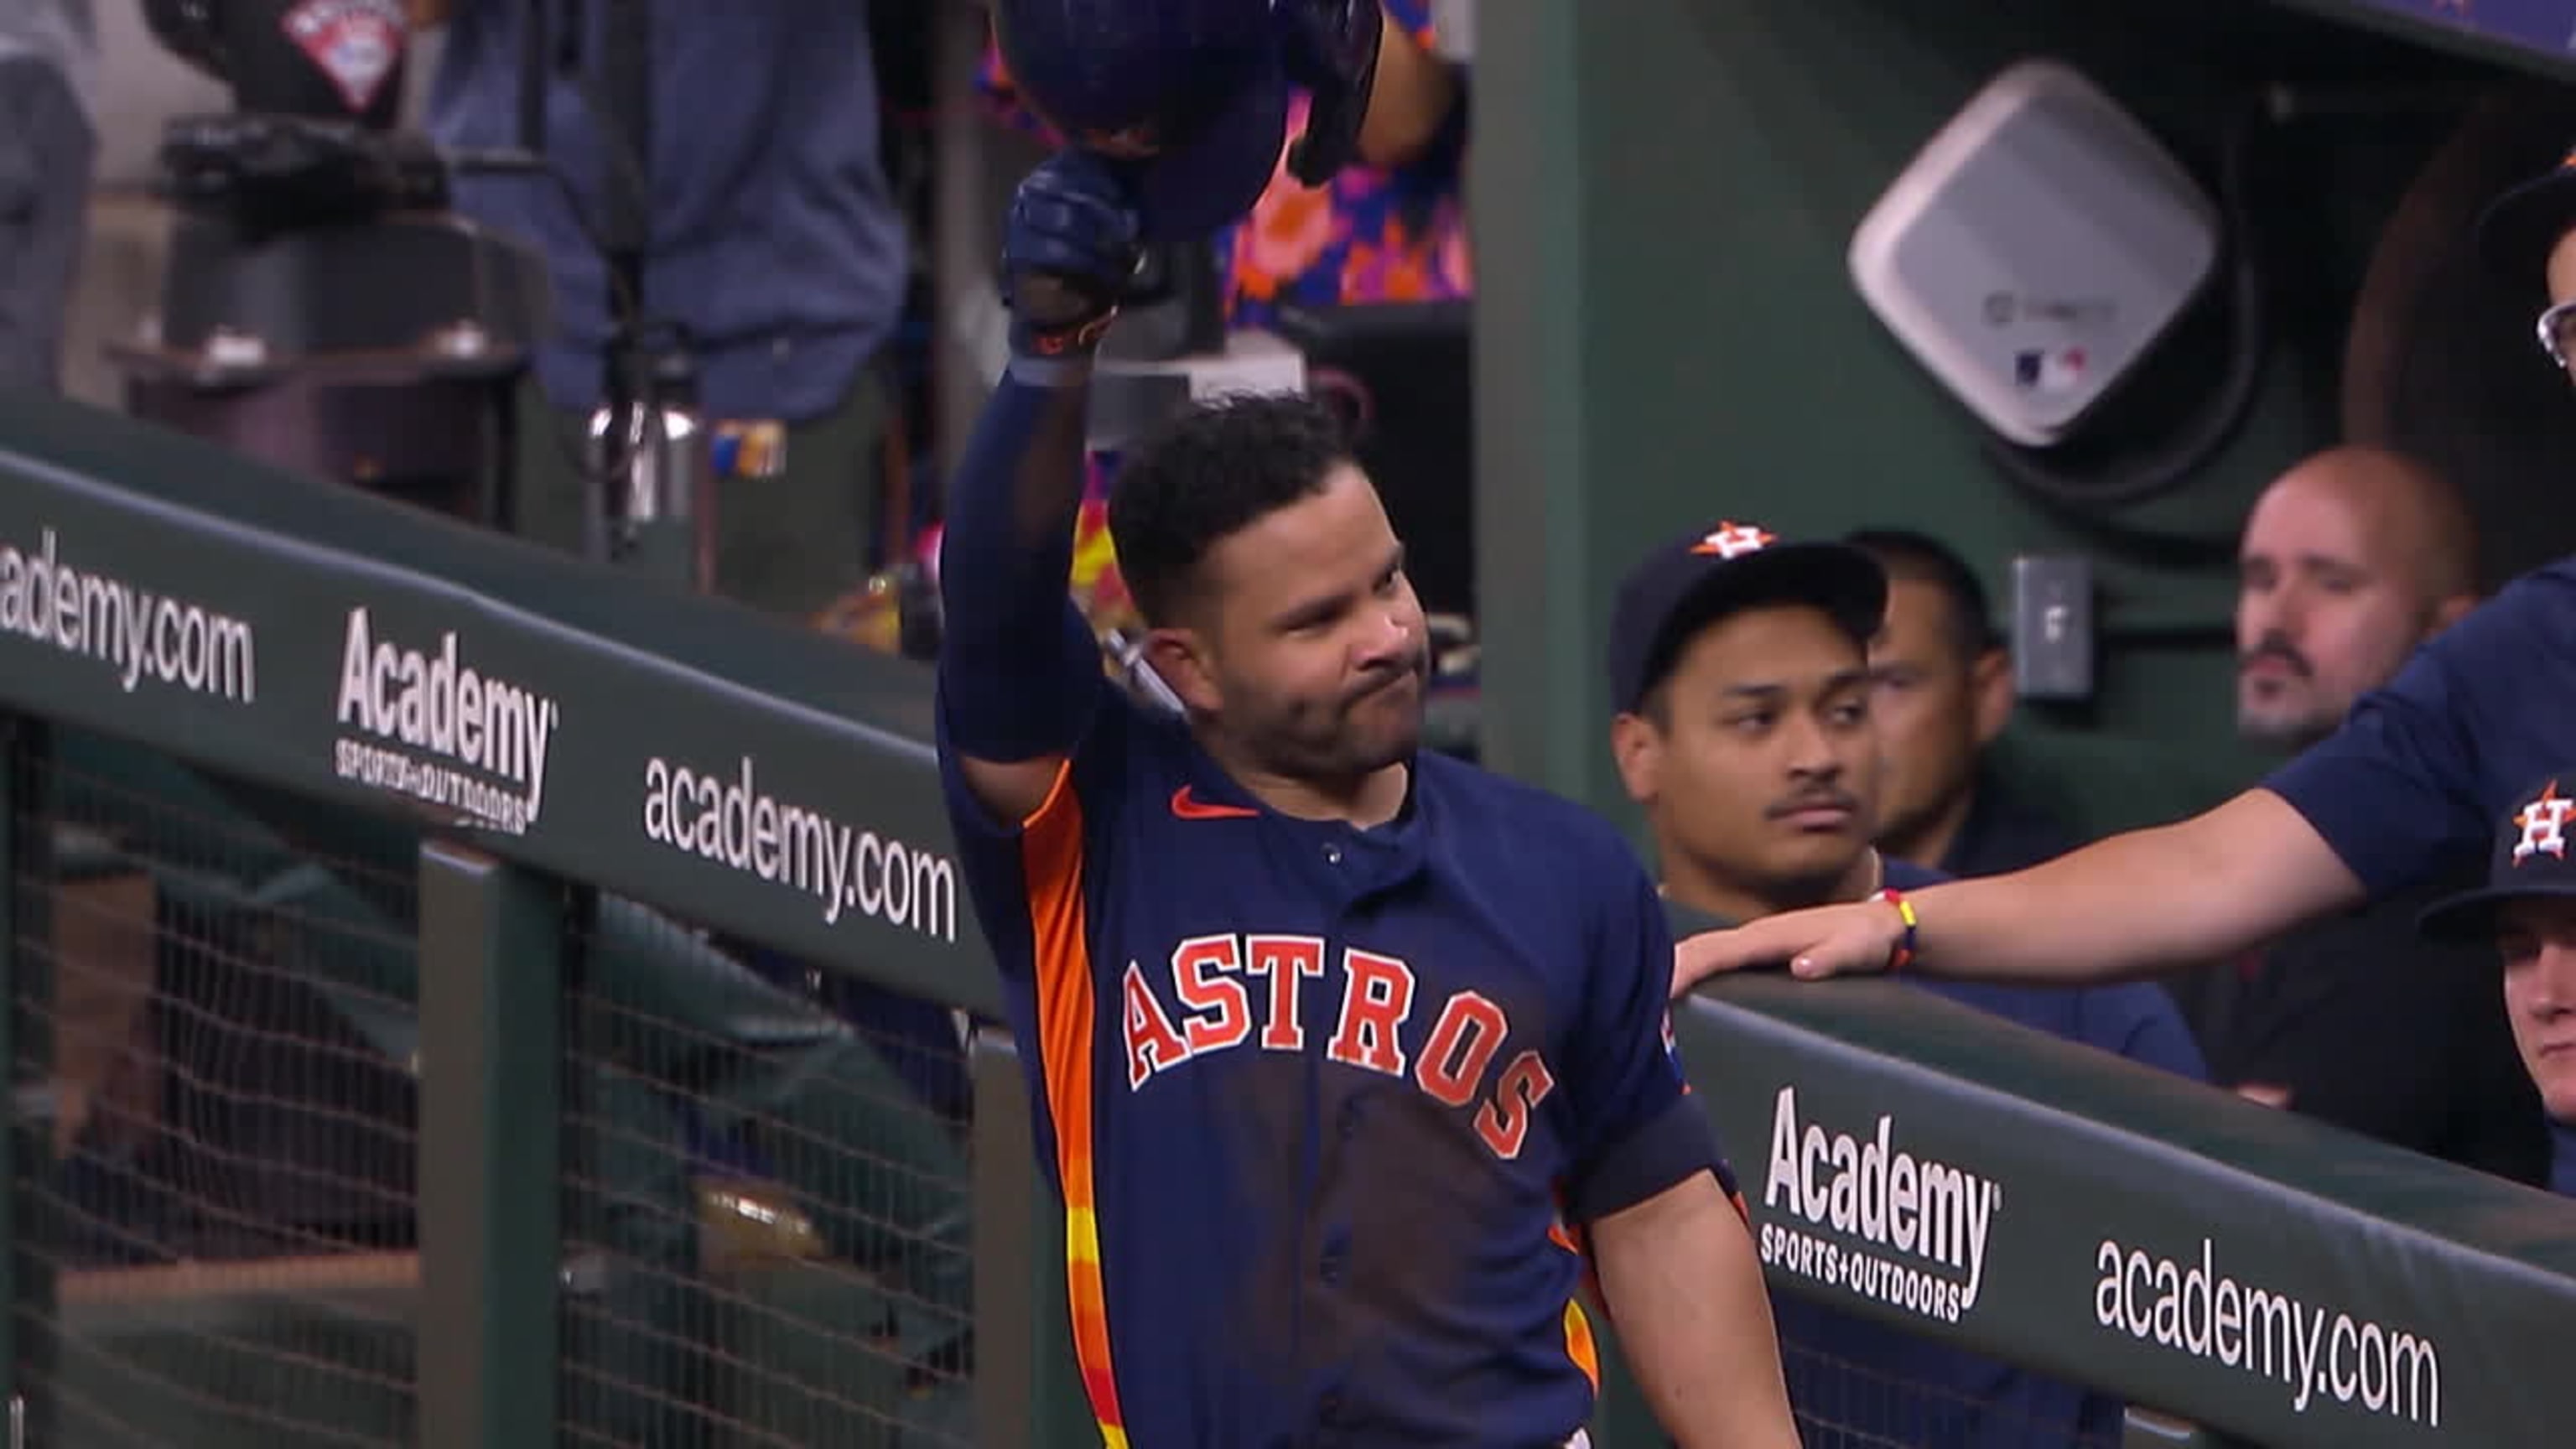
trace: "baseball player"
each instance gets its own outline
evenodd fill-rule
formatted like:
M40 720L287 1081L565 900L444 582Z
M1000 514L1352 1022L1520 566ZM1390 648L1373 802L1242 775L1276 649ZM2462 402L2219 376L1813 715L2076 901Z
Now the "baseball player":
M2499 824L2486 884L2434 903L2419 916L2419 930L2433 941L2490 945L2503 959L2503 1001L2521 1059L2556 1129L2556 1161L2548 1186L2561 1195L2576 1196L2576 1093L2576 855L2569 838L2576 830L2576 768L2562 767L2527 788Z
M1194 406L1129 451L1110 502L1118 560L1149 629L1148 659L1185 708L1180 716L1138 705L1106 678L1098 646L1066 598L1090 367L1141 230L1126 177L1087 153L1064 151L1022 182L1004 224L1013 356L960 460L943 547L938 749L965 878L1009 988L1009 1020L1024 1048L1041 1162L1063 1205L1073 1342L1091 1407L1110 1446L1585 1444L1598 1378L1586 1276L1596 1280L1644 1394L1679 1443L1757 1449L1795 1444L1758 1264L1666 1035L1671 942L1652 886L1617 832L1571 804L1418 748L1426 680L1425 624L1378 497L1320 405L1275 394Z
M1884 970L1900 958L1937 975L2061 982L2128 977L2237 954L2289 927L2411 886L2484 845L2490 824L2528 782L2566 757L2576 714L2576 556L2529 571L2416 652L2389 685L2363 696L2336 732L2273 772L2264 783L2191 820L2112 837L2020 873L1934 886L1910 897L1910 919L1886 902L1832 905L1690 938L1676 951L1676 992L1720 971L1785 960L1800 977ZM2576 323L2576 153L2556 172L2503 197L2480 224L2488 256L2521 279L2546 276L2554 300L2538 327L2553 362L2566 367Z

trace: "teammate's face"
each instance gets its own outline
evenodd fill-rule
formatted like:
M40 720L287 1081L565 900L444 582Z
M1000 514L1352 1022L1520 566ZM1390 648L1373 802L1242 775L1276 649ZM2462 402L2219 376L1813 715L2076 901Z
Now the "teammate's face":
M2390 680L2432 625L2429 604L2407 558L2402 520L2385 499L2339 485L2327 475L2292 473L2266 492L2249 519L2240 547L2240 588L2235 623L2240 662L2238 709L2240 731L2249 738L2287 747L2302 747L2333 732L2361 694Z
M2506 903L2498 914L2498 945L2504 962L2503 987L2510 1024L2526 1069L2538 1088L2548 1115L2562 1122L2576 1122L2576 901L2564 898L2529 898Z
M1209 690L1200 712L1255 764L1288 778L1342 780L1364 775L1411 757L1421 736L1429 658L1424 614L1404 569L1401 548L1372 484L1356 466L1338 466L1318 493L1270 513L1212 548L1201 564L1213 621L1205 660Z
M2010 704L2009 676L1999 650L1974 658L1961 658L1951 620L1950 598L1934 584L1914 579L1891 580L1885 626L1868 653L1873 686L1871 710L1884 758L1880 795L1885 832L1891 842L1909 838L1945 812L1969 790L1979 753L2001 727Z
M1821 898L1858 864L1875 832L1879 768L1866 659L1859 645L1820 611L1802 605L1748 609L1724 618L1689 641L1666 680L1664 719L1623 716L1613 738L1624 781L1653 822L1668 876L1691 876L1716 889L1775 910Z

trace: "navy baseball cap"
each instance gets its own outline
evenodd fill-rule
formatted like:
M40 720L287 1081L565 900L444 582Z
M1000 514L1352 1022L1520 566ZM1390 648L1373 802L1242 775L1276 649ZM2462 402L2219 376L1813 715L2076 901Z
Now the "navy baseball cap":
M2504 902L2529 897L2552 896L2576 897L2576 847L2571 847L2570 836L2576 834L2576 767L2571 767L2526 791L2498 829L2487 885L2436 901L2418 917L2418 930L2430 939L2471 942L2491 937L2496 909Z
M2557 242L2576 225L2576 150L2569 151L2551 171L2505 191L2485 208L2477 223L2477 245L2483 261L2507 281L2519 286L2536 285Z
M1139 216L1148 241L1199 241L1247 216L1275 174L1285 143L1289 89L1270 0L993 0L994 36L1012 83L1026 103L1072 144L1118 161L1136 187Z
M1883 626L1889 592L1884 570L1873 556L1851 545L1824 541L1781 543L1771 532L1754 525L1725 520L1656 548L1622 582L1614 604L1609 645L1612 700L1617 711L1632 711L1672 667L1685 644L1702 629L1737 610L1761 605L1800 604L1821 608L1865 648Z

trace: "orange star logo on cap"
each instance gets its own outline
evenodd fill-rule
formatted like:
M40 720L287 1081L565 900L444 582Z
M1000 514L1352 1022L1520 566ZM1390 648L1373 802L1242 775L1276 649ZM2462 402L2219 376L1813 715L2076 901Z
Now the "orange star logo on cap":
M1775 541L1775 535L1756 526L1737 524L1729 519L1707 534L1692 549L1693 553L1731 559L1762 549Z

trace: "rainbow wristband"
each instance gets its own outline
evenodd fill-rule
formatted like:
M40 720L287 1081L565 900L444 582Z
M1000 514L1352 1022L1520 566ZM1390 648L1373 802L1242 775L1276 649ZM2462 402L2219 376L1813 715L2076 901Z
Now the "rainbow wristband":
M1904 927L1903 935L1892 949L1885 971L1891 975L1900 972L1915 959L1918 939L1919 919L1912 904L1900 890L1884 887L1871 897L1872 901L1884 902L1894 907Z

